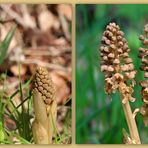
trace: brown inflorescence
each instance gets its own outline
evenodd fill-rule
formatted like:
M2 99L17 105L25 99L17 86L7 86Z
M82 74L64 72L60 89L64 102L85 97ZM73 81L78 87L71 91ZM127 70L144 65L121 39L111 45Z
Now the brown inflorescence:
M148 104L148 48L145 47L148 47L148 38L147 40L148 36L148 24L146 25L145 26L144 31L144 35L140 35L139 39L141 40L144 46L144 48L140 47L139 50L139 57L140 57L142 62L141 66L141 70L145 72L144 73L145 80L141 81L140 83L142 87L142 92L141 90L142 98L143 102L146 104Z
M143 100L144 104L141 109L141 111L140 111L144 118L144 122L147 127L148 123L148 47L147 49L148 45L148 23L146 26L145 24L144 31L144 35L140 35L139 38L141 41L144 47L140 47L139 50L139 58L141 58L141 62L142 62L141 66L141 70L144 71L144 75L145 79L140 82L140 84L142 87L141 93L142 97L142 102Z
M129 50L128 44L125 38L124 37L124 33L121 31L119 26L114 23L110 23L106 28L106 29L103 34L103 36L101 42L100 52L101 56L101 71L105 73L105 88L107 93L110 94L111 92L115 92L119 87L120 83L122 82L126 84L128 80L132 80L133 83L136 73L135 69L134 71L134 66L131 58L129 58L129 54L130 48ZM132 93L132 86L126 86L125 95L127 92L128 96L130 96L132 95L128 95ZM133 100L133 98L131 97L127 97L129 100Z
M55 92L55 88L51 78L49 75L49 74L46 68L40 67L38 67L35 74L34 79L34 89L37 89L40 94L41 94L42 98L46 104L50 104L54 98Z

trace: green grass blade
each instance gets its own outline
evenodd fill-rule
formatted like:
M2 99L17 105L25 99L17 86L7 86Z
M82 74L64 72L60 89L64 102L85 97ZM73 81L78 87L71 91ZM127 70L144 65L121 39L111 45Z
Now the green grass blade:
M31 144L31 143L22 137L18 135L14 135L20 140L21 144Z
M11 41L16 29L16 26L10 30L7 34L4 40L1 42L0 47L0 64L2 64L6 56L7 51Z

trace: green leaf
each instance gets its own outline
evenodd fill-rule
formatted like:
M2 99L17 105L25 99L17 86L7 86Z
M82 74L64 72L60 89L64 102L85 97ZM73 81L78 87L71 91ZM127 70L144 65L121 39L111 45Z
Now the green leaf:
M2 64L6 56L7 51L11 41L16 29L16 26L10 30L7 34L4 40L1 42L0 47L0 64Z
M0 142L4 141L5 137L3 130L2 123L1 121L0 124Z

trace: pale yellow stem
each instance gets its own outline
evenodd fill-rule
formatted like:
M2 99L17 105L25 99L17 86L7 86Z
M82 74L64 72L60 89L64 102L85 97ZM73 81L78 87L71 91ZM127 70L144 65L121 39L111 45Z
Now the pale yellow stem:
M33 137L36 144L48 144L49 140L48 142L48 119L46 111L46 107L40 94L35 88L33 91L33 102L35 115L35 119L32 125L32 127Z
M131 112L131 107L130 107L128 99L127 100L126 103L122 103L122 100L126 99L125 100L127 99L125 98L124 99L124 94L122 94L122 87L121 89L119 85L119 90L121 97L121 101L125 115L128 126L130 133L130 135L133 141L134 139L136 144L141 144L141 143L137 127L135 119L133 117L132 110Z
M48 134L46 129L43 127L41 123L36 120L35 119L32 125L32 128L33 136L35 144L48 144L48 139L49 141L48 137Z
M56 125L57 111L57 103L54 99L53 101L49 107L48 122L48 129L49 143L50 145L52 142L52 137L54 136L55 132Z
M48 119L47 115L46 108L45 104L39 92L37 91L39 90L34 89L33 92L33 101L35 116L36 120L42 124L47 131L48 128Z

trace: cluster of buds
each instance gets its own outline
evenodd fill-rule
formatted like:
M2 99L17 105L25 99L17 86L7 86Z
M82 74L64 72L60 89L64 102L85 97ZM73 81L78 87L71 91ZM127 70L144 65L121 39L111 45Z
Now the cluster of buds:
M142 48L141 46L139 49L139 59L140 57L142 62L141 66L141 70L145 72L144 73L145 80L141 81L140 84L142 87L141 93L142 97L142 101L144 102L144 106L140 109L140 111L144 118L144 121L145 125L148 125L148 48L145 47L148 47L148 23L146 26L145 24L144 31L144 35L140 35L139 39L140 39L144 47Z
M57 113L57 105L54 95L55 97L55 88L50 76L49 76L48 72L45 68L41 67L37 68L34 78L33 98L33 102L35 115L35 119L32 125L32 128L34 140L36 144L50 144L52 143L52 139L55 132L56 123Z
M125 83L125 85L128 80L134 80L136 72L134 69L134 66L131 58L129 58L129 54L130 48L129 50L128 44L125 38L124 37L124 33L121 31L119 26L114 23L110 23L106 28L106 29L103 34L102 40L101 41L101 45L100 49L101 53L100 53L102 58L101 63L101 71L105 73L105 88L107 93L110 94L111 92L115 92L119 87L121 83ZM127 94L127 98L130 100L134 100L133 99L131 96L132 91L131 90L132 86L127 86L125 92L126 90L125 94Z
M43 68L44 67L40 67L38 68L37 68L34 79L34 89L37 89L40 94L41 94L42 98L43 99L45 103L50 105L50 104L54 99L55 93L55 89L52 81L51 78L48 73L47 69Z

